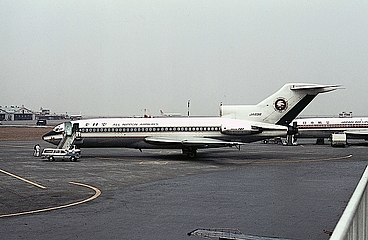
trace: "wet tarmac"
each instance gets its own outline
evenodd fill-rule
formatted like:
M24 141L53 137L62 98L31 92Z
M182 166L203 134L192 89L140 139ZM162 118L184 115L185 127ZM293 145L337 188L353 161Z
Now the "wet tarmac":
M255 143L244 146L241 151L234 149L219 149L198 151L198 160L189 160L181 155L181 151L167 150L148 150L141 152L129 149L82 149L82 157L79 162L58 161L50 162L32 156L33 147L37 142L43 147L51 147L42 141L0 141L0 233L2 239L199 239L195 237L188 237L187 233L197 228L229 228L238 229L247 234L295 239L329 239L328 232L333 230L360 178L367 164L367 146L356 145L345 148L333 148L327 145L319 146L309 143L298 146L289 147L280 145ZM81 186L73 183L86 184Z

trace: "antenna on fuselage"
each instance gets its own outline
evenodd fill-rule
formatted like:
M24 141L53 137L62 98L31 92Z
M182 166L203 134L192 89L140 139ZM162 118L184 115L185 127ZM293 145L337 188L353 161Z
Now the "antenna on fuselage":
M188 100L187 105L187 110L188 108L187 113L188 118L190 115L190 100Z
M221 118L223 114L222 111L223 102L220 102L219 109L219 114Z

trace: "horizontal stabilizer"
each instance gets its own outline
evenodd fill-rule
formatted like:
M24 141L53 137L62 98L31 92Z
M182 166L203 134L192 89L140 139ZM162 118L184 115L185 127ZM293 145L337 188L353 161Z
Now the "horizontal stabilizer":
M290 89L293 90L317 90L318 94L319 93L329 92L335 90L343 88L340 86L342 85L327 85L309 84L294 84L296 85L291 85Z

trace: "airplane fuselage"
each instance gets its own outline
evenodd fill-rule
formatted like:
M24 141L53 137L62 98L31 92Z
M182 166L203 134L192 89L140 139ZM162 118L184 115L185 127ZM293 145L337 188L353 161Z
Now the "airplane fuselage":
M368 118L309 118L307 119L299 119L295 120L297 123L298 133L296 136L300 138L328 138L334 133L348 133L349 138L362 138L362 136L357 134L359 133L368 132ZM355 134L349 134L351 133L357 133Z
M90 147L122 147L142 149L149 148L182 148L182 143L175 143L171 142L163 143L155 143L148 138L177 139L181 139L185 138L190 139L215 139L219 140L245 143L252 142L275 136L285 136L287 128L283 126L278 126L272 125L272 129L266 129L270 124L260 124L266 127L261 130L253 129L249 121L245 121L216 117L208 117L204 118L200 117L182 117L178 118L105 118L81 120L70 122L74 125L77 125L77 138L75 144L79 147L87 148ZM44 135L43 139L56 145L62 140L64 130L62 124L55 127L52 132ZM203 145L195 148L206 148L208 144L204 143ZM224 145L219 144L219 147Z

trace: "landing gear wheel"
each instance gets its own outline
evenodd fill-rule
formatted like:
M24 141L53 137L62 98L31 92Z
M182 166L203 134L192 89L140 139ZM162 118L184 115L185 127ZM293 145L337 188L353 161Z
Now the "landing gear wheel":
M50 161L55 161L55 158L51 156L47 159Z
M196 151L190 151L187 155L190 159L191 157L191 159L196 157Z
M195 158L197 153L197 149L193 148L188 148L190 149L182 149L183 154L187 156L187 157L191 159Z

